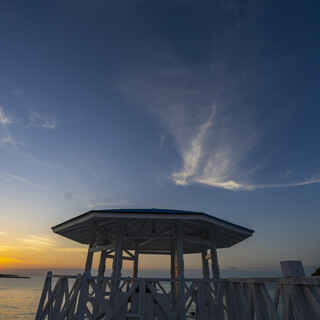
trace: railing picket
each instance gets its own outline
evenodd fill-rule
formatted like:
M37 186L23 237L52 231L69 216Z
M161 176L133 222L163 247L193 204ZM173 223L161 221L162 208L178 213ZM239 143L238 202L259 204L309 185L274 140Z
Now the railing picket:
M233 284L232 297L234 309L234 313L236 316L237 320L244 319L247 312L248 307L246 299L243 293L243 289L242 288L241 283L235 283Z
M144 306L145 294L146 282L144 281L143 280L140 284L139 289L139 293L138 298L139 296L138 305L138 312L143 320L144 312L143 308Z
M40 320L45 319L46 316L48 316L48 320L52 320L54 319L52 313L53 307L55 302L56 294L57 291L60 285L61 279L59 279L56 284L53 290L48 296L48 297L47 301L39 318Z
M280 287L279 283L276 287L275 293L274 295L273 304L274 304L276 309L278 309L280 296Z
M107 320L111 320L118 312L123 305L133 293L137 288L139 285L139 283L135 282L132 286L124 295L120 297L119 301L116 302L114 307L108 313L105 319ZM140 289L141 291L141 288Z
M155 288L151 285L148 283L147 282L147 286L153 296L158 302L161 308L169 319L171 315L170 308L170 304L167 304L163 297L159 294L157 293Z
M197 291L198 293L198 301L197 316L199 313L199 319L206 319L206 314L205 299L203 282L202 281L198 281L197 285L198 289Z
M58 290L57 288L56 299L55 304L53 310L53 319L58 319L60 318L60 314L61 308L62 303L65 292L64 283L67 279L65 278L60 278L59 285Z
M90 320L96 320L92 315L90 311L86 305L85 310L85 316L86 314L89 319ZM86 319L88 318L83 318Z
M232 300L232 296L233 284L230 282L228 282L224 284L224 290L226 303L227 311L227 316L228 320L233 320L235 319L233 302Z
M101 316L104 312L106 316L111 310L107 302L102 294L102 293L99 287L95 282L94 280L90 280L90 282L89 282L95 294L95 296L97 300L98 303L99 301L99 306L103 309L103 313L98 316Z
M192 283L189 288L187 292L183 295L178 303L178 304L169 318L169 320L174 320L179 316L180 312L181 309L185 310L185 304L191 295L194 291L196 286L196 283ZM203 289L204 288L200 289L203 290Z
M85 272L82 277L81 282L81 284L79 298L78 302L76 315L75 320L83 320L85 314L87 301L88 299L88 292L89 288L88 279L88 274Z
M255 315L254 303L253 298L254 293L253 288L253 284L251 283L247 285L248 299L248 308L247 319L249 320L253 320Z
M315 319L320 319L320 305L319 300L320 302L320 296L317 291L315 286L304 286L304 291L307 298L310 304L310 305L314 312L314 315Z
M283 320L290 320L295 319L293 313L292 304L290 296L290 291L288 285L283 285L283 283L280 287L280 289L283 305Z
M257 284L253 284L253 293L254 291L253 298L254 304L258 320L268 320L270 319L268 309L264 301L261 291L261 286L265 285L264 284L258 283Z
M44 304L46 300L47 295L49 299L49 283L51 283L52 279L52 273L50 270L47 274L43 289L38 307L36 315L35 320L39 320L43 311Z
M275 306L275 305L271 299L270 295L264 284L262 285L260 285L260 290L264 300L269 310L271 315L271 319L274 320L281 320L280 316Z
M312 320L312 317L308 309L308 305L305 300L304 295L301 291L301 285L290 285L290 292L293 303L294 311L297 320ZM304 302L305 303L300 303L300 302Z
M64 320L67 315L68 315L67 319L69 319L74 316L74 312L76 305L77 299L81 284L81 275L79 275L74 284L71 290L69 295L69 299L62 309L61 314L60 320Z

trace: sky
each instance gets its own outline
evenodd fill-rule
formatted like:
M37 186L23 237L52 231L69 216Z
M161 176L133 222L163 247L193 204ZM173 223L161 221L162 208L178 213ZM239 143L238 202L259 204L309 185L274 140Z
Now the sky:
M301 260L307 269L320 266L319 244L320 206L320 133L319 82L320 30L319 2L229 0L225 1L164 0L160 1L128 0L121 1L107 0L30 1L2 0L0 7L0 270L28 269L83 268L87 248L52 233L51 227L66 220L93 209L132 208L162 208L201 211L254 230L254 236L231 248L218 250L220 268L227 270L279 270L280 260ZM145 269L158 267L154 260L144 259L142 264ZM187 257L191 269L198 265L197 257Z

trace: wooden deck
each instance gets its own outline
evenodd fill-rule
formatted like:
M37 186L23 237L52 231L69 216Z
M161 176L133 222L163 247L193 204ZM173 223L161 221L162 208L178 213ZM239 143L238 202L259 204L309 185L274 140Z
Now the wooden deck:
M294 320L313 320L320 319L320 277L304 278L265 278L243 279L228 279L212 280L208 279L154 278L117 278L92 276L88 274L73 276L53 275L49 272L47 276L36 316L36 320L46 319L50 320L67 319L82 320L86 319L95 320L120 320L124 319L157 320L185 320L189 319L207 320L211 319L218 320L228 319L233 320L251 319ZM176 286L184 290L178 290L178 297L172 299L170 289ZM110 295L110 291L116 292L116 295Z

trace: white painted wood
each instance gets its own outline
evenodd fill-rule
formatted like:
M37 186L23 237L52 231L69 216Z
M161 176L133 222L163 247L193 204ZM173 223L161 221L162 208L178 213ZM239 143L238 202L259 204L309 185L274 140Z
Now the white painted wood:
M93 248L96 240L96 229L93 225L91 232L91 236L87 258L85 268L85 272L91 272L93 257L93 252L89 249Z
M99 231L99 238L102 234L109 242L113 242L110 232L114 228L109 224L105 224L104 221L115 222L119 219L124 219L130 222L130 230L128 230L128 237L133 236L133 241L135 235L140 235L143 225L138 221L148 221L153 225L154 233L159 233L163 240L168 240L165 233L170 224L175 221L182 221L188 224L188 228L195 228L189 235L191 237L195 234L203 234L213 226L215 226L216 234L220 236L216 238L216 245L218 244L222 247L228 247L237 243L252 235L253 231L216 218L202 213L189 212L185 213L181 212L177 214L171 214L165 211L162 214L161 211L146 213L139 213L139 209L137 212L132 212L92 211L53 227L53 231L64 236L79 242L89 244L90 240L90 233L93 222ZM123 249L133 249L128 241L128 247ZM81 232L78 233L77 226L81 227ZM154 236L150 235L149 240ZM199 245L203 245L203 241ZM167 228L164 228L167 224Z
M215 245L212 245L210 249L211 258L212 266L212 271L213 279L217 279L216 280L220 279L220 271L218 261L217 250Z
M134 256L132 272L132 276L133 278L137 278L138 274L138 269L139 255L139 251L140 249L138 245L137 244L134 252Z
M173 239L173 233L172 235L161 232L162 233L130 233L126 234L125 238L130 239L149 239L155 240L162 239L169 240Z
M81 285L80 290L79 298L78 303L75 320L83 320L86 310L86 306L88 298L88 294L89 286L87 279L87 278L89 275L90 274L85 272L82 277Z
M183 236L183 240L189 242L198 244L206 246L212 246L214 243L212 241L205 239L193 236L189 236L185 235Z
M145 278L119 278L122 282L122 288L129 284L126 292L120 292L113 308L105 298L109 294L99 288L98 283L102 278L107 283L112 277L91 276L88 272L82 276L78 276L71 290L67 284L68 278L73 279L75 277L61 276L52 291L49 285L50 281L55 275L48 274L42 295L42 302L37 311L36 320L46 319L50 320L65 319L95 319L109 317L119 320L126 319L127 305L131 301L131 313L134 318L159 320L176 319L183 317L189 318L186 313L189 309L191 300L196 302L196 319L203 320L211 319L218 320L226 319L223 315L223 298L226 302L226 312L228 319L255 319L288 319L303 320L320 318L317 313L320 309L320 302L318 285L310 284L299 284L296 279L294 284L281 284L282 279L278 279L279 287L284 305L284 312L281 318L275 302L274 304L265 285L260 279L250 279L250 283L242 279L236 281L226 280L219 280L217 292L216 290L215 308L213 312L206 307L205 290L206 283L216 281L209 279L184 279L185 292L171 312L169 298L164 289L159 294L156 288L161 286L161 277L157 280ZM89 305L94 301L98 301L101 307L100 311L96 313L90 311ZM94 295L89 297L88 292L92 290ZM179 279L172 279L173 284ZM171 279L162 278L166 281ZM53 307L50 313L50 306Z
M115 244L113 243L111 244L105 245L93 247L89 248L89 252L93 252L91 253L97 252L104 251L108 250L113 249L115 248Z
M110 297L110 306L113 307L115 303L116 296L119 291L119 287L121 275L122 266L123 244L123 240L125 232L125 228L126 228L125 222L123 219L119 219L117 227L118 227L118 238L116 242L115 255L113 261L113 266L111 278L112 278Z

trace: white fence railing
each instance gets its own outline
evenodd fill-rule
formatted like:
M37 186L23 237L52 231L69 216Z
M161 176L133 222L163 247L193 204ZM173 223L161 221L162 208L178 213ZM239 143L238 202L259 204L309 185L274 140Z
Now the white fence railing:
M320 319L320 277L304 278L266 278L244 279L223 279L219 280L201 279L139 278L124 278L114 279L110 277L99 277L86 274L75 276L55 276L49 272L46 278L35 320L53 320L82 320L86 319L95 320L120 320L124 319L157 320L185 320L190 319L207 320L211 319L218 320L267 319L278 320L309 320Z

